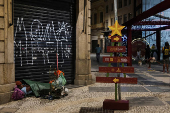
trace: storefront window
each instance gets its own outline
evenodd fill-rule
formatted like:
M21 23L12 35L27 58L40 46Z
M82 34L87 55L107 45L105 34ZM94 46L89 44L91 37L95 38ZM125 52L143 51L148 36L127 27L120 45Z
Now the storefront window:
M94 24L97 24L97 13L95 13L94 16Z
M124 20L124 24L127 20L127 14L124 14L124 18L123 16Z
M122 0L118 0L118 8L122 8Z
M100 12L100 23L103 23L103 12Z
M106 13L108 13L108 4L106 7Z
M127 6L127 0L124 0L124 6Z
M118 16L118 22L121 26L122 22L122 15L120 16Z

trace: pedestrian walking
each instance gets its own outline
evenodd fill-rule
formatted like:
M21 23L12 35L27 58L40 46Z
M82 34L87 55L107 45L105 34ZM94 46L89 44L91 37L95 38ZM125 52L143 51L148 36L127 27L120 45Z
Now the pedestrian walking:
M157 62L157 48L154 43L151 48L151 57L147 60L149 63L149 68L148 66L149 70L151 67L151 63Z
M156 61L157 59L157 51L158 53L157 48L154 43L151 48L151 57L155 57Z
M99 43L95 49L96 49L96 58L98 63L99 63L100 57L101 47L99 47Z
M169 54L170 50L169 43L167 42L165 42L165 46L162 48L163 58L163 63L164 61L163 68L163 72L165 72L165 65L167 69L167 73L169 73L168 69L169 67Z
M146 49L145 47L145 61L147 64L150 57L150 53L151 51L148 44Z

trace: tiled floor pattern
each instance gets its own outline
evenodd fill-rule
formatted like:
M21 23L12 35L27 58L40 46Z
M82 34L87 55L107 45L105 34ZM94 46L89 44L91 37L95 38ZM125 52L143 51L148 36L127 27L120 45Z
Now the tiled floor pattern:
M170 87L162 86L164 87L158 86L133 86L135 87L129 86L121 86L121 92L150 92L148 91L153 92L170 92ZM113 87L89 87L89 92L115 92L115 88Z
M128 97L125 99L129 100L130 104L129 102L130 107L133 106L163 106L164 104L159 98L155 97Z
M99 108L91 107L81 107L80 112L78 113L114 113L114 110L105 110L101 107Z
M170 77L169 75L163 74L152 74L152 76L157 77Z
M145 92L148 93L152 92L155 93L159 92L163 93L166 92L170 92L170 85L161 81L154 79L154 77L163 77L167 78L170 77L170 74L164 73L161 72L162 67L160 66L151 66L154 68L148 70L147 66L141 66L135 65L133 67L138 68L136 69L135 70L135 74L128 74L129 77L137 77L138 79L138 84L136 85L140 84L142 86L139 86L134 85L133 87L128 85L124 84L121 85L121 92L125 92L124 93L128 92L145 93ZM127 98L125 99L130 101L130 106L164 106L164 104L159 98L155 97L139 97L135 96L133 97L124 97ZM80 113L113 113L113 111L108 111L101 109L103 108L82 107L81 105ZM114 94L115 88L113 87L88 87L89 89L89 93L94 92L113 92ZM13 113L18 109L6 108L2 108L1 110L0 108L0 113ZM82 87L83 86L69 85L65 86L70 89ZM98 70L99 65L92 69L92 71L98 71ZM163 100L168 104L170 104L170 99L165 99L167 100ZM144 72L145 72L151 75L152 76L148 76L143 73ZM118 75L112 74L109 75L115 77ZM102 64L102 66L106 66L109 64ZM100 76L103 76L104 73L101 73ZM99 73L96 73L97 75L98 77ZM148 85L152 85L153 86L148 86ZM9 111L12 110L14 111ZM96 64L97 66L97 63Z
M0 108L0 113L14 113L19 109L11 108L2 108L1 110Z

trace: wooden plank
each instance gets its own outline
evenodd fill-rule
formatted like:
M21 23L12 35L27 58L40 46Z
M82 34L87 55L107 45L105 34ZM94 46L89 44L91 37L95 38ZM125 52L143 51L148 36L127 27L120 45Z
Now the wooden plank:
M116 83L120 83L133 84L137 84L137 78L130 78L116 77L96 77L96 82L103 83L115 83L115 80L117 80Z
M99 72L106 73L134 73L134 67L99 67Z
M130 63L130 57L103 57L103 62L110 63L117 63L115 62L120 63Z
M122 37L120 36L112 36L111 38L111 42L121 42L122 41Z
M107 46L107 52L126 52L126 47L124 46Z

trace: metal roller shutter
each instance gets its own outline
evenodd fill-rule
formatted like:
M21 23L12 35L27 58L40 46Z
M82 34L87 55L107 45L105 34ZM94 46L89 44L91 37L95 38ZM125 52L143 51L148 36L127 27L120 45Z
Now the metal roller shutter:
M49 76L50 64L53 72L57 66L56 53L58 53L59 69L65 73L65 77L67 81L67 83L72 84L74 80L75 68L75 43L76 39L75 32L75 2L72 0L14 0L14 45L15 51L14 49L15 63L15 76L16 80L28 79L36 81L47 82L50 80Z

